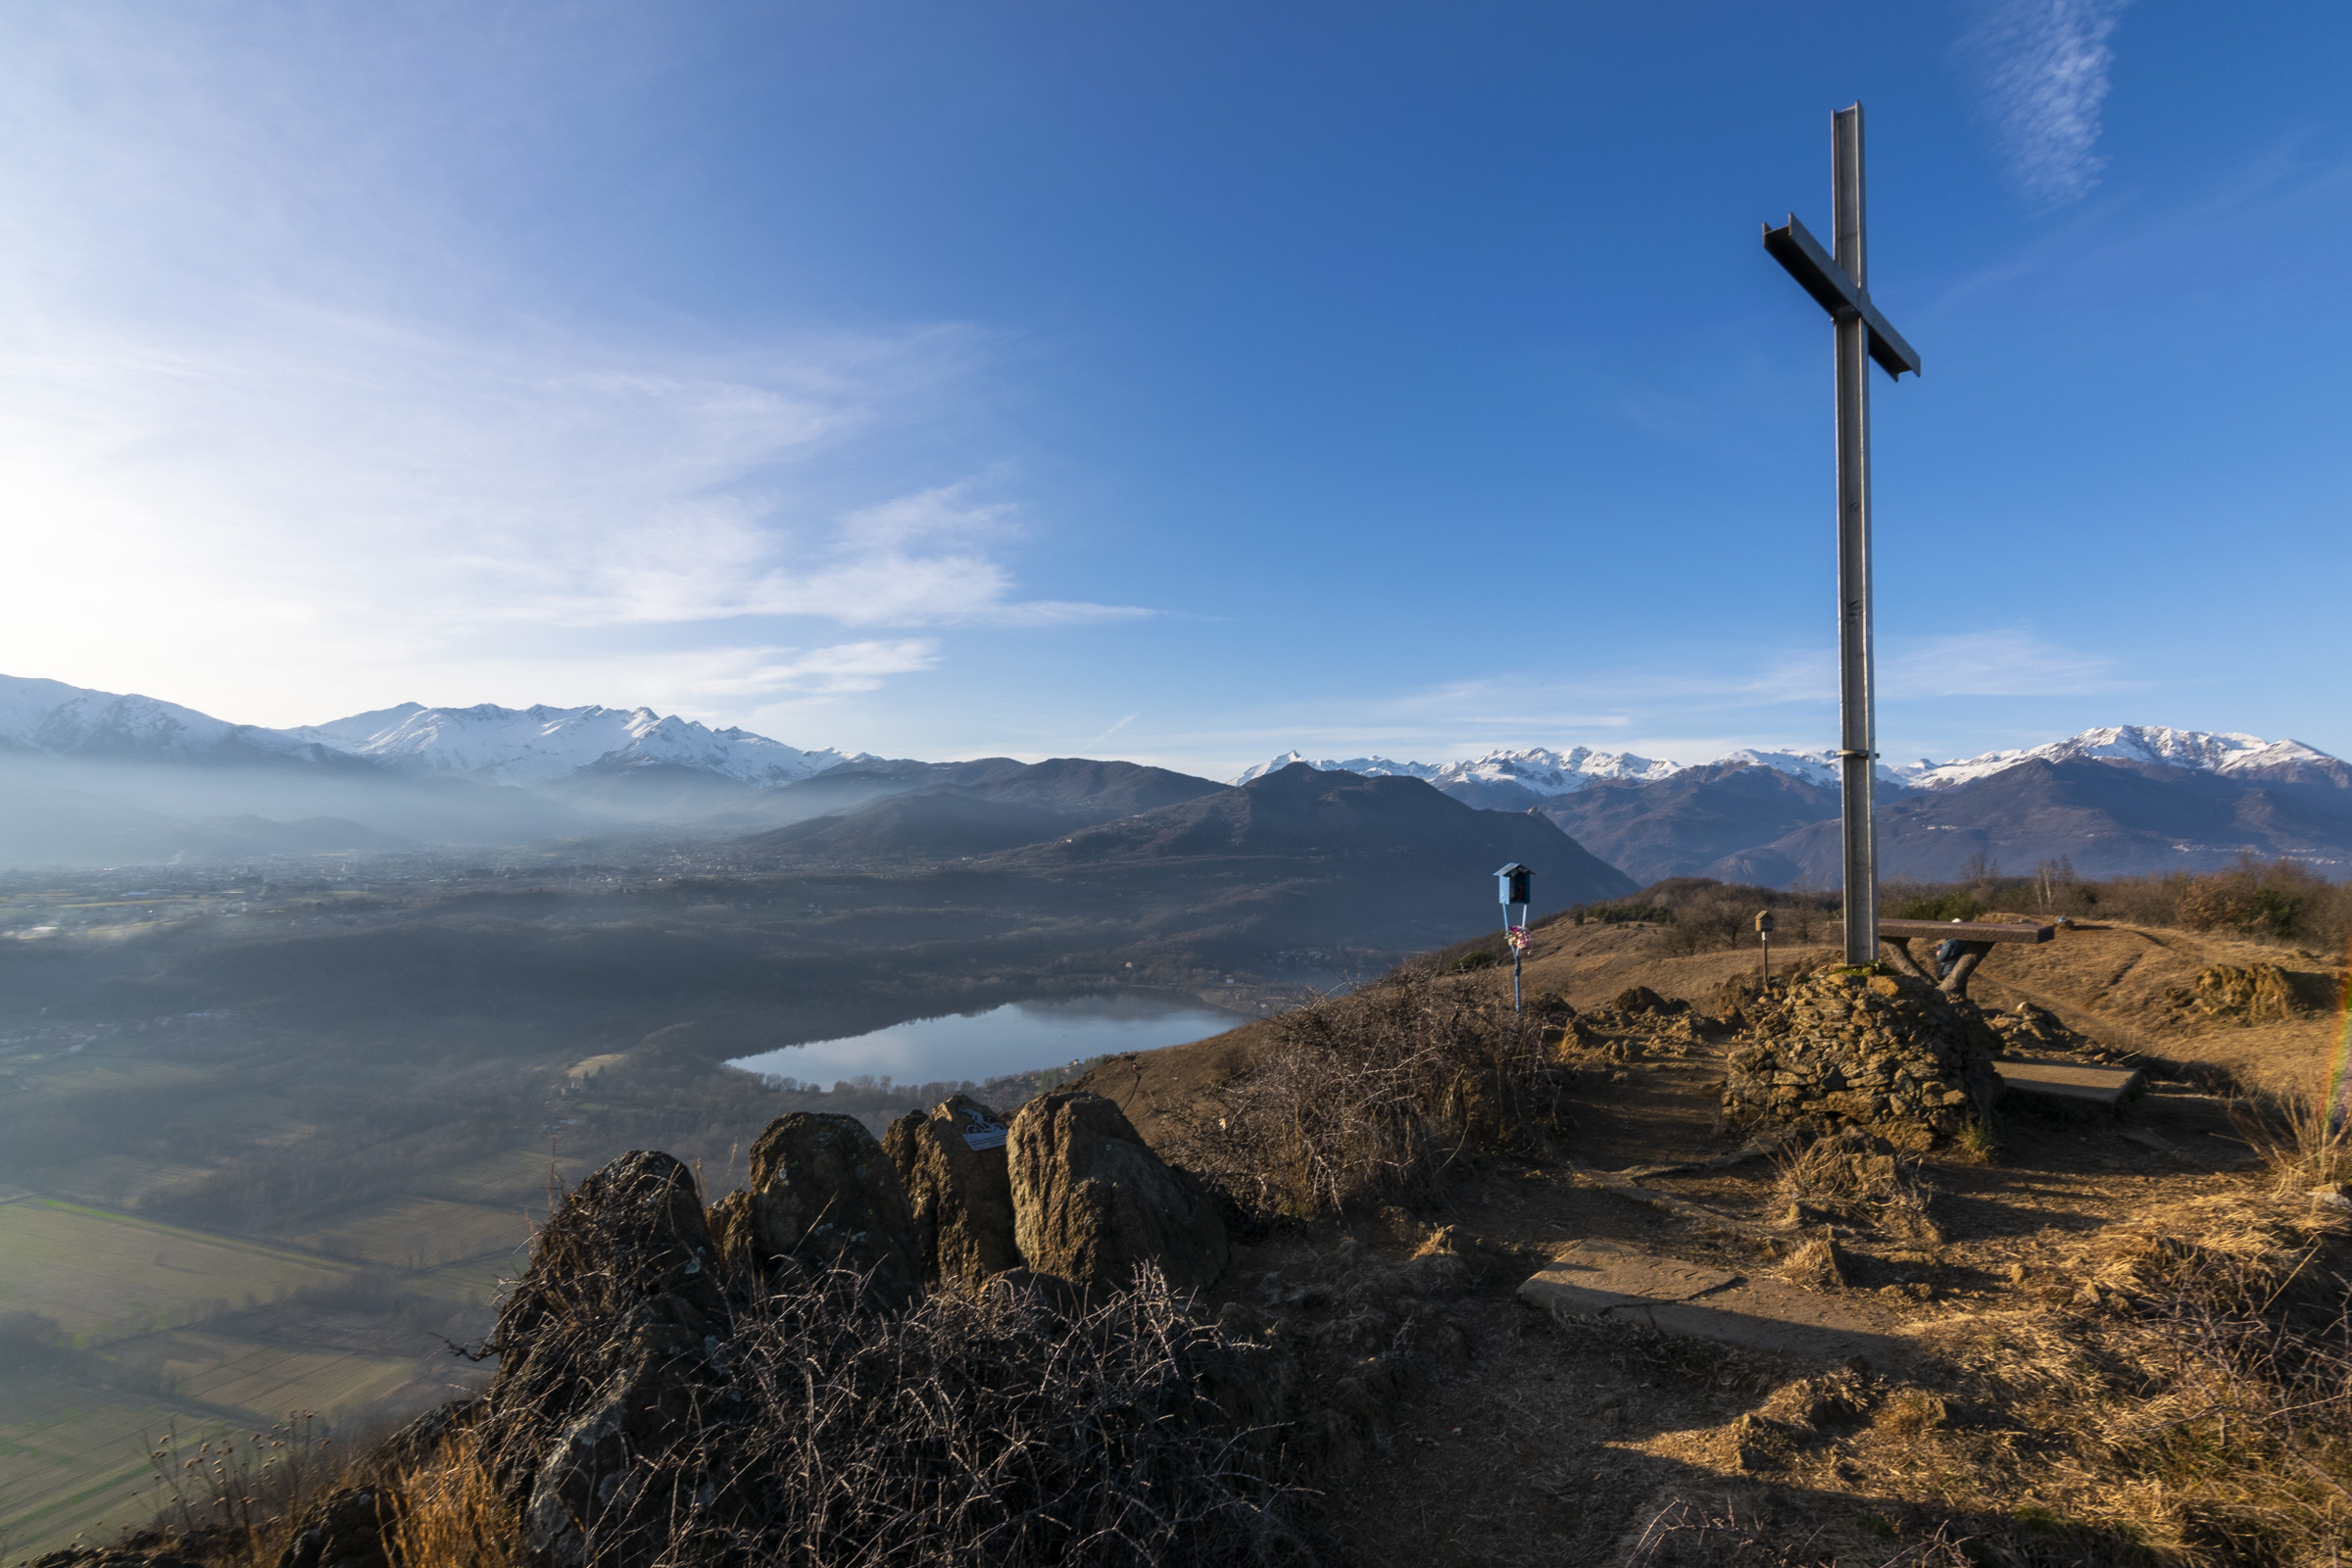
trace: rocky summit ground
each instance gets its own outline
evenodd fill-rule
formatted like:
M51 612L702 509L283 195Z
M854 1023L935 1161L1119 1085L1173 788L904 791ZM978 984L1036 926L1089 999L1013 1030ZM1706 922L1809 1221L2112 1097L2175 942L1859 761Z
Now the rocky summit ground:
M1726 1060L1745 1032L1714 1009L1759 963L1754 951L1670 956L1642 925L1555 924L1537 932L1522 983L1528 996L1560 995L1581 1013L1580 1069L1561 1134L1548 1147L1465 1160L1435 1202L1245 1240L1220 1290L1279 1333L1283 1319L1345 1318L1349 1281L1439 1246L1474 1261L1471 1287L1443 1310L1466 1354L1424 1358L1331 1500L1344 1558L1371 1566L1670 1562L2329 1562L2352 1512L2352 1452L2285 1454L2247 1413L2231 1438L2224 1394L2187 1369L2194 1336L2230 1333L2164 1293L2147 1256L2340 1260L2342 1201L2266 1163L2242 1090L2311 1090L2328 1077L2341 1028L2336 968L2309 954L2158 928L2079 926L2042 947L2001 947L1975 975L1971 996L1993 1015L2026 1006L2080 1056L2163 1062L2120 1112L2005 1096L1990 1160L1948 1146L1902 1167L1908 1189L1823 1206L1790 1200L1805 1176L1788 1156L1740 1157L1749 1141L1719 1114ZM1708 1295L1787 1281L1871 1346L1861 1361L1826 1357L1818 1341L1748 1324L1744 1344L1654 1327L1641 1314L1549 1312L1523 1298L1523 1282L1596 1246L1730 1281ZM1102 1063L1085 1081L1169 1143L1265 1046L1263 1023L1209 1042ZM2200 976L2267 967L2282 976L2289 1004L2253 1018L2200 1006ZM1629 1016L1611 1003L1645 986L1667 1008ZM1822 948L1775 954L1783 972L1834 960Z

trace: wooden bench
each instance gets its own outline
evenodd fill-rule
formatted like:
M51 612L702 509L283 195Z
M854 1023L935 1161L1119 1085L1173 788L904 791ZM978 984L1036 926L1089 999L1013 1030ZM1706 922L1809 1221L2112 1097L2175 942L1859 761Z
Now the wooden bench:
M1890 961L1903 972L1937 986L1947 995L1964 999L1969 979L1984 956L2002 943L2041 944L2054 940L2055 926L2044 924L1917 920L1883 918L1878 922L1878 936L1887 949ZM1938 980L1911 950L1910 941L1921 938L1959 939L1964 946L1950 973Z

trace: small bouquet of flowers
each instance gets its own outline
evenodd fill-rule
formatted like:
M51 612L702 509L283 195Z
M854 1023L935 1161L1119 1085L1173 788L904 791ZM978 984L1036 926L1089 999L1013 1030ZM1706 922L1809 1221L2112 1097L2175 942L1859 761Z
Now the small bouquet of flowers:
M1527 927L1520 925L1508 925L1505 930L1506 943L1514 953L1524 953L1531 945L1532 940Z

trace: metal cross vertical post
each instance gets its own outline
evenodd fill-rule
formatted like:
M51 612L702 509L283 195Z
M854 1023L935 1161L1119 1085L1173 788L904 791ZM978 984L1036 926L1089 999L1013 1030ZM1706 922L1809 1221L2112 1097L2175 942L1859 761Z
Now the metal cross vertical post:
M1849 964L1872 963L1877 957L1876 842L1873 792L1876 746L1871 547L1868 330L1857 311L1839 312L1835 320L1837 460L1838 521L1838 623L1844 960ZM1862 110L1859 103L1834 115L1834 260L1865 296L1867 292Z
M1844 957L1849 965L1874 962L1877 955L1876 839L1873 807L1875 745L1870 509L1869 362L1875 360L1893 376L1921 370L1918 357L1877 311L1867 292L1862 105L1858 103L1835 114L1833 147L1834 253L1826 253L1791 214L1782 229L1765 228L1764 246L1832 316L1835 325L1837 462L1838 515L1838 619Z

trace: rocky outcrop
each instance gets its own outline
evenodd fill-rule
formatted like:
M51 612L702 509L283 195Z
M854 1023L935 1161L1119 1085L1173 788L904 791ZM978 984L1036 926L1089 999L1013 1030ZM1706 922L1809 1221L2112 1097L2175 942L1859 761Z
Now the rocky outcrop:
M1828 969L1801 980L1757 1019L1752 1039L1731 1053L1723 1096L1727 1115L1739 1122L1776 1121L1815 1132L1848 1125L1874 1133L1902 1151L1918 1152L1951 1140L1986 1118L1999 1084L1991 1066L2000 1043L1972 1003L1947 997L1922 979L1854 969Z
M1011 1120L1008 1143L1008 1172L1014 1209L1016 1246L1029 1268L1068 1280L1083 1290L1125 1288L1144 1264L1155 1265L1180 1289L1204 1289L1218 1277L1230 1257L1230 1243L1214 1200L1198 1181L1166 1165L1148 1148L1115 1102L1088 1092L1060 1090L1030 1101Z
M494 1339L501 1363L478 1431L504 1495L517 1514L529 1555L546 1568L577 1568L591 1561L648 1561L700 1477L671 1451L696 1411L714 1402L723 1379L713 1361L731 1326L713 1246L691 1172L668 1154L636 1151L594 1173L569 1195L541 1234L533 1262L501 1310Z
M923 1274L906 1201L891 1160L862 1123L848 1115L794 1112L771 1122L752 1147L748 1189L727 1195L710 1212L710 1228L719 1251L731 1267L746 1270L771 1268L783 1258L816 1269L839 1267L862 1276L876 1303L903 1307L918 1294Z
M897 1173L910 1211L913 1249L926 1285L950 1282L972 1287L1023 1264L1016 1244L1004 1118L977 1101L958 1094L927 1112L910 1111L887 1129L882 1145Z
M391 1489L375 1486L340 1487L306 1509L289 1544L278 1559L277 1568L390 1568L397 1555L398 1518L402 1504Z

